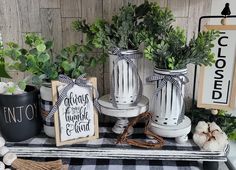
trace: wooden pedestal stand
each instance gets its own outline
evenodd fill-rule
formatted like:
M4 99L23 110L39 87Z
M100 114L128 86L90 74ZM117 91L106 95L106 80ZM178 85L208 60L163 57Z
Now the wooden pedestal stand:
M124 130L126 126L127 126L129 122L128 118L130 118L138 116L139 114L144 112L148 110L148 108L149 102L147 97L143 96L142 97L140 101L137 105L138 106L124 105L119 105L117 106L119 107L115 108L110 101L110 95L108 94L109 95L102 96L98 101L101 107L101 113L108 116L115 117L118 119L117 121L112 129L113 132L117 134L119 134L123 133ZM130 136L133 132L133 129L130 129L129 134Z

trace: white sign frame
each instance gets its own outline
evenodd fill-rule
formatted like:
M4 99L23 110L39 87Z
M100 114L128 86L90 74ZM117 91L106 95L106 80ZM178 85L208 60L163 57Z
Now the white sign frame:
M217 48L217 54L215 51L216 58L216 62L215 66L210 67L200 66L199 83L198 90L197 107L211 109L220 109L229 110L235 108L236 92L236 25L205 25L206 30L219 30L221 36L216 40L217 44L215 42L213 49L213 53ZM228 49L223 50L227 53L234 53L232 58L222 55L223 48L219 50L219 47L226 47L226 41L225 39L223 43L223 38L230 39L223 35L230 35L233 33L235 34L234 39L234 43L235 47L230 50ZM229 64L233 59L234 61L229 67L223 66L228 60ZM211 88L214 83L214 89ZM218 71L220 67L222 71ZM223 80L215 80L220 78ZM227 93L224 92L219 90L223 90ZM232 37L229 41L233 39ZM220 64L220 59L222 64ZM212 84L212 79L214 80ZM228 82L225 84L223 83Z
M58 109L54 114L54 118L55 132L56 146L69 145L85 141L93 140L98 138L99 136L98 118L98 114L96 109L93 107L94 128L94 132L93 136L83 137L79 138L75 138L67 140L61 140L61 132L60 119L60 115ZM53 102L54 106L58 98L58 87L65 84L58 81L52 81L52 86ZM91 78L87 78L88 82L92 84L96 89L97 85L97 79L94 77L89 77ZM92 98L96 97L95 96L95 94L93 91L93 95Z

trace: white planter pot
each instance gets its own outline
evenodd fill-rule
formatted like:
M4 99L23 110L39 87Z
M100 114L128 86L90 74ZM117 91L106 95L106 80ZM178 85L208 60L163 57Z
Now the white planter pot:
M49 122L47 120L46 122L46 117L52 108L53 107L52 98L52 93L51 84L47 84L47 86L44 86L44 85L40 87L41 103L41 114L43 119L44 127L44 131L47 136L51 137L55 137L54 122L54 117L51 118Z
M113 88L114 90L114 95L116 104L124 105L128 105L133 104L137 100L139 93L140 87L139 82L139 78L138 76L131 67L129 63L125 60L121 60L116 63L115 62L118 57L117 55L111 54L109 56L110 76L112 78L113 76L114 80L113 86L112 83L110 89ZM143 55L137 50L125 50L127 51L123 51L120 53L127 56L127 57L132 54L137 55L137 57L141 57ZM131 59L136 66L137 68L137 60L139 59Z
M184 115L183 113L185 108L184 107L184 99L183 101L184 96L184 92L185 86L181 81L186 81L184 76L181 75L186 75L187 71L187 69L175 70L164 70L155 68L154 73L154 75L158 76L159 75L163 76L168 75L178 75L179 78L174 77L174 79L179 85L180 89L176 88L176 87L172 82L168 81L167 82L165 86L160 90L157 97L153 98L154 99L153 104L153 108L152 108L154 113L152 117L152 121L155 123L160 125L175 126L179 124L183 121ZM159 85L160 87L161 80L159 80L160 81L157 81L156 87L157 89Z

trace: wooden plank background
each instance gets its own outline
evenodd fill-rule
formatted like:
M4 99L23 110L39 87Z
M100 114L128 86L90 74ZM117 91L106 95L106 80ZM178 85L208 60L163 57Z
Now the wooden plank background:
M110 20L113 14L116 14L120 7L129 3L136 4L144 3L144 0L0 0L0 31L2 34L4 42L13 41L23 44L23 35L28 32L35 32L44 36L48 39L54 40L55 45L54 52L58 52L61 48L74 43L81 43L84 38L81 33L75 32L71 29L71 22L79 18L87 19L90 23L97 18L104 18ZM192 37L194 33L197 33L198 22L199 16L210 14L211 4L211 0L150 0L153 2L157 2L163 7L169 7L177 18L175 24L185 29L189 40ZM90 75L98 77L98 87L100 94L104 94L109 93L109 81L108 62L100 67L99 65L95 70L91 70ZM139 63L139 71L143 80L144 88L144 94L150 98L155 85L146 82L145 78L152 74L152 63L143 59ZM186 91L186 101L188 101L187 107L190 107L192 94L193 78L193 66L189 65L188 69L190 81L187 86ZM22 73L14 72L10 74L16 79L21 79L26 75ZM90 55L99 55L96 51Z

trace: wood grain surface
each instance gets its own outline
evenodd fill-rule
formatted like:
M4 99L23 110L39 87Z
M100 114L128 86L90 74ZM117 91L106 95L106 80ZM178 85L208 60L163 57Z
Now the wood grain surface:
M0 31L2 34L4 42L15 41L21 44L24 33L29 32L35 32L44 36L48 39L52 39L55 43L54 48L55 53L59 52L61 48L76 43L81 43L86 37L79 33L74 32L71 28L71 22L79 18L87 19L89 23L92 22L97 18L104 18L111 21L112 16L118 12L120 7L129 3L139 4L145 1L143 0L0 0ZM211 9L211 0L150 0L150 1L159 3L163 7L169 7L177 18L175 24L185 29L189 39L195 34L197 33L198 21L200 16L209 14ZM100 94L102 95L109 92L109 81L108 62L103 66L99 66L91 71L92 76L98 76L98 85ZM152 94L151 87L155 84L146 83L145 78L151 74L153 67L151 62L144 60L140 60L139 65L139 72L142 78L144 86L144 94L150 99ZM192 93L193 77L194 70L191 64L188 68L188 73L190 80L186 88L186 97L187 101L191 101ZM19 78L17 73L13 73L14 77ZM96 50L92 52L98 53L102 51ZM190 102L186 105L190 106Z

